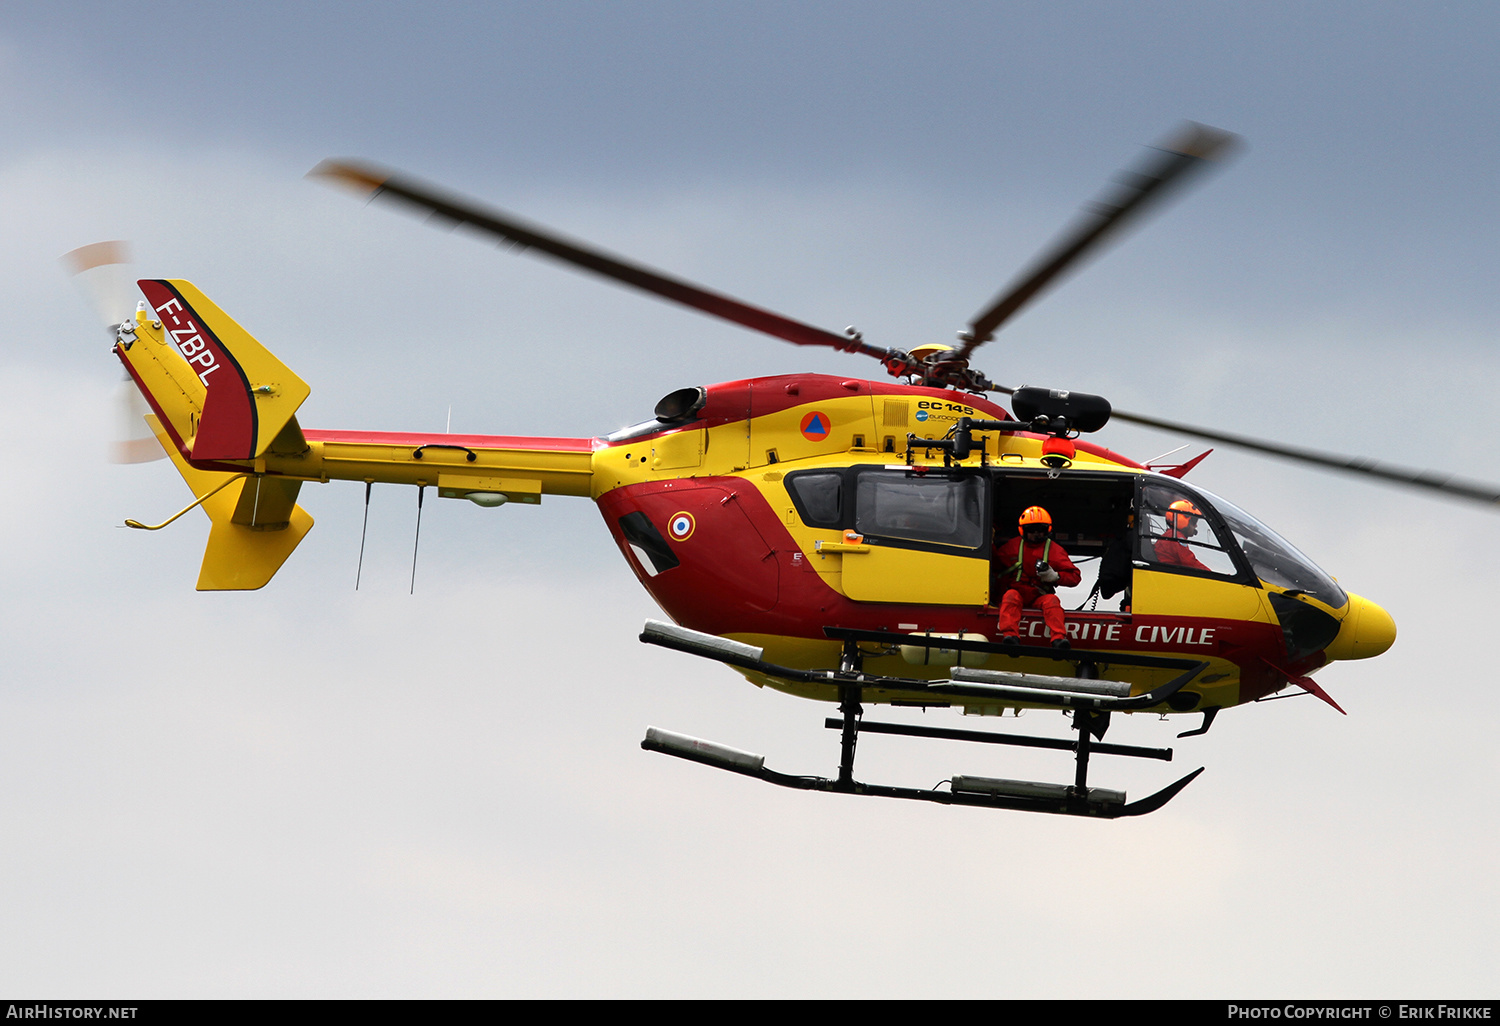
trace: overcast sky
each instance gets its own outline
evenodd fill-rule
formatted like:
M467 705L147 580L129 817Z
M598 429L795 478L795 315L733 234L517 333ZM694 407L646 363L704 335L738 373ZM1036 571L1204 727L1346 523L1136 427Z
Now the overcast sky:
M35 996L1155 996L1494 997L1499 710L1485 647L1497 613L1496 515L1219 450L1190 476L1281 530L1342 583L1391 610L1401 635L1388 655L1318 675L1349 716L1307 697L1229 710L1205 738L1173 739L1198 720L1120 719L1109 740L1178 749L1171 766L1096 759L1093 781L1143 794L1202 764L1208 771L1161 813L1115 824L790 792L639 750L648 723L765 753L776 770L832 774L838 749L823 706L756 689L725 669L636 643L640 622L656 614L587 501L549 498L539 510L427 503L415 595L408 596L415 494L376 489L360 592L353 591L362 491L351 484L303 489L317 526L271 585L248 595L193 592L207 525L198 513L155 535L119 529L122 519L162 520L189 499L170 466L103 463L116 362L56 258L98 239L131 239L141 276L190 278L311 384L305 427L457 431L588 436L646 418L659 396L680 386L802 370L875 375L874 363L787 346L312 184L302 176L325 156L359 156L393 165L801 320L901 347L948 339L1116 172L1187 117L1244 135L1243 153L1015 320L976 362L997 381L1099 391L1122 408L1497 482L1500 159L1500 15L1492 4L886 3L594 3L219 7L63 2L0 10L0 291L11 325L0 342L3 618L0 622L0 986ZM954 773L1060 780L1065 757L869 736L860 746L861 777L925 787ZM1186 440L1112 425L1099 441L1144 460ZM1063 717L1032 712L1019 727L1061 735Z

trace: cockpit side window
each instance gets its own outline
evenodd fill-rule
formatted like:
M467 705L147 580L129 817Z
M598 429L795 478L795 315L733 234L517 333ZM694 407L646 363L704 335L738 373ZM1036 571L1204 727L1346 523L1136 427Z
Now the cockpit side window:
M1228 544L1205 511L1202 498L1174 485L1158 481L1143 483L1138 521L1138 560L1151 564L1153 569L1227 577L1240 577Z

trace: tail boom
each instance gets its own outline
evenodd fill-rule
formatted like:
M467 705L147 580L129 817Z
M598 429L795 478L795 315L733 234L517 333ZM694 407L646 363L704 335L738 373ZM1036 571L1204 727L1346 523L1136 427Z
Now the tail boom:
M437 487L444 496L461 498L470 493L500 493L510 501L536 503L543 494L590 496L595 439L577 438L333 431L304 431L307 449L296 456L277 455L264 461L266 470L312 480L348 480Z
M138 282L157 318L138 311L134 324L122 325L115 351L152 410L148 423L212 523L198 586L199 590L246 590L266 585L314 523L296 502L302 483L347 480L436 487L441 497L473 498L489 506L503 501L536 504L544 494L590 496L595 439L373 432L302 431L294 415L311 389L190 282L164 279Z

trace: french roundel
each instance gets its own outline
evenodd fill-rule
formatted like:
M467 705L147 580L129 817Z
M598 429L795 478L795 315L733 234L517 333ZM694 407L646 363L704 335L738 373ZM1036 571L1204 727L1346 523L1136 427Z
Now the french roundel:
M684 541L691 537L695 528L695 522L691 514L684 511L673 514L668 523L668 531L674 541Z
M826 414L819 411L813 411L805 415L801 420L800 429L805 439L812 441L822 441L828 437L830 430L829 420Z

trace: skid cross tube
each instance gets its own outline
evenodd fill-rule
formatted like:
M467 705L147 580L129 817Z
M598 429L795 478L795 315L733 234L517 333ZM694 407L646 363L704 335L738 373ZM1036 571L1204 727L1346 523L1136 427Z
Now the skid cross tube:
M901 736L922 737L945 740L955 740L1062 751L1077 751L1077 741L965 729L927 727L918 725L872 721L861 721L858 729L863 732ZM1093 753L1172 761L1173 749L1153 748L1095 742L1089 747ZM842 729L844 720L830 717L825 720L825 729Z

